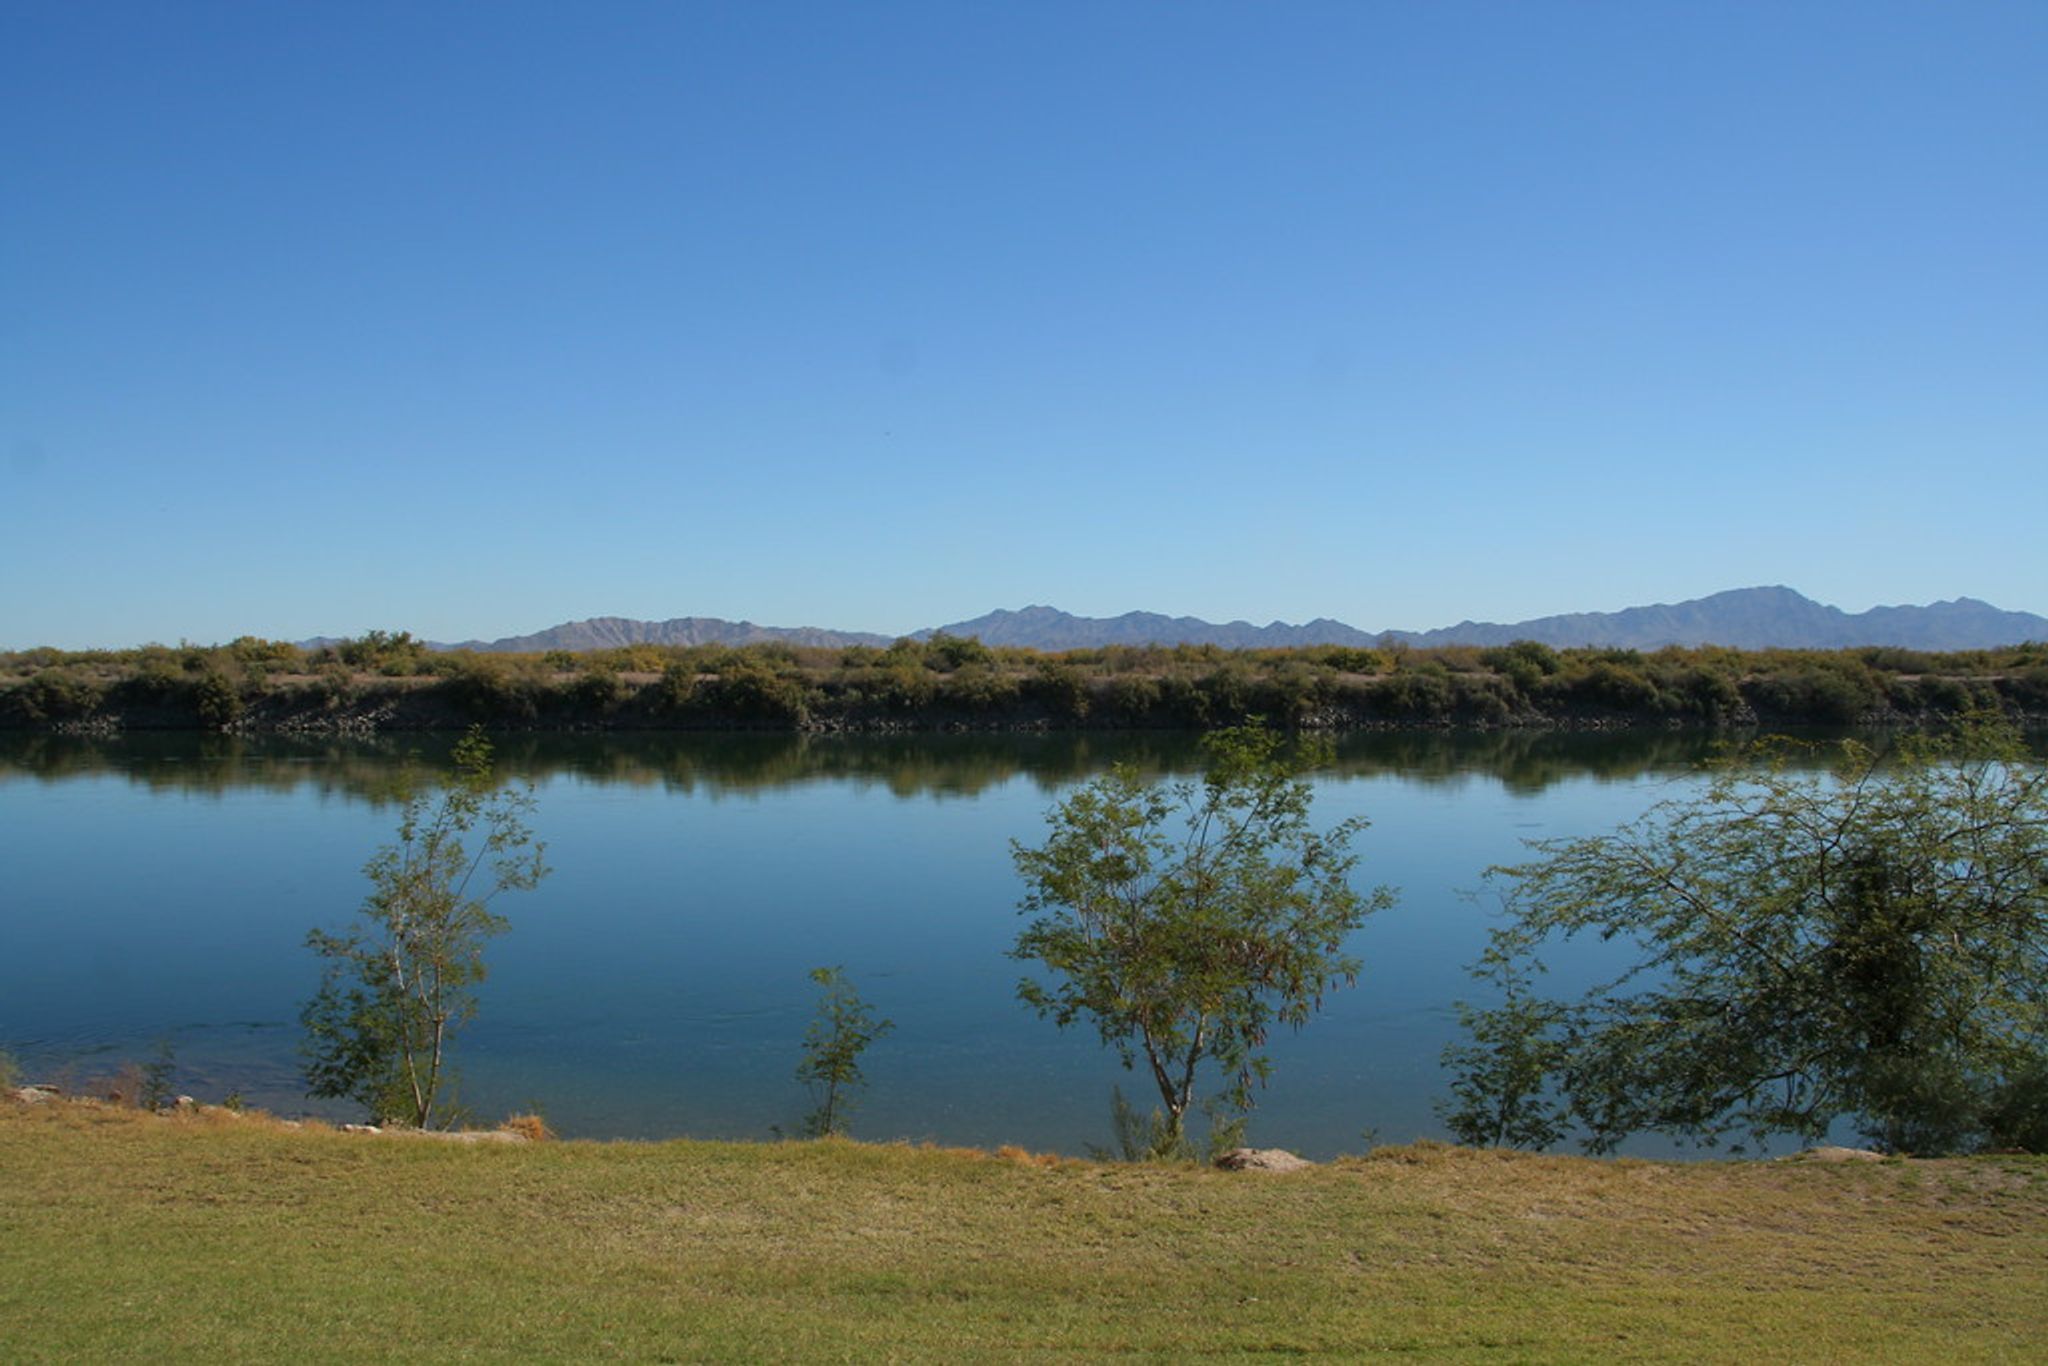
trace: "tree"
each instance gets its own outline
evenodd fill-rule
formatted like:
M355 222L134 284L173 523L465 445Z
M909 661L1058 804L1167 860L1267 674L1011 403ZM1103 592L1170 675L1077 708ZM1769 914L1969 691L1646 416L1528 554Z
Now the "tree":
M1788 1135L1811 1141L1845 1118L1885 1150L1929 1153L2048 1144L2048 779L2006 729L1979 722L1946 739L1907 738L1885 754L1848 741L1825 772L1795 771L1785 741L1722 767L1702 796L1664 804L1612 835L1537 843L1538 861L1493 872L1507 883L1509 915L1475 974L1506 990L1502 1006L1463 1012L1474 1036L1445 1057L1459 1074L1447 1120L1464 1140L1543 1146L1576 1127L1587 1149L1606 1152L1631 1133L1655 1131L1707 1145ZM1589 934L1635 945L1634 962L1575 1001L1539 1001L1527 988L1547 944Z
M356 1101L375 1119L429 1128L450 1118L444 1099L453 1088L447 1050L453 1035L476 1014L475 987L485 978L484 946L508 926L489 906L500 894L533 889L549 871L525 821L533 806L530 788L497 783L491 769L491 747L478 727L454 748L455 774L437 793L413 793L404 803L395 843L382 847L363 869L371 885L354 928L342 934L310 931L307 944L327 961L322 986L304 1010L306 1078L312 1096Z
M1130 767L1120 767L1070 796L1049 814L1050 838L1038 849L1012 843L1015 865L1029 887L1019 909L1032 917L1012 948L1012 957L1044 965L1052 979L1021 981L1019 998L1064 1028L1086 1015L1129 1069L1141 1058L1166 1110L1155 1148L1178 1148L1202 1063L1212 1061L1225 1078L1216 1102L1241 1114L1271 1067L1260 1051L1274 1022L1300 1027L1319 1009L1324 992L1354 980L1360 965L1340 949L1368 914L1393 902L1386 888L1362 895L1352 887L1350 842L1367 822L1355 817L1318 834L1310 825L1311 788L1299 775L1323 753L1303 744L1284 754L1279 737L1256 725L1217 731L1204 739L1209 768L1200 782L1151 785Z
M858 1060L868 1046L894 1028L892 1020L878 1019L837 967L818 967L808 975L823 990L817 1013L806 1032L803 1059L797 1070L796 1077L810 1088L817 1105L802 1124L803 1135L814 1138L844 1133L856 1093L866 1085Z

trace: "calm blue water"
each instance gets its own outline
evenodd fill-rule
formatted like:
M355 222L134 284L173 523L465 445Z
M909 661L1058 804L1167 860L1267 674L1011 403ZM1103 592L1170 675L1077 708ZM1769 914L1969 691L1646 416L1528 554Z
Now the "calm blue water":
M870 1087L853 1125L858 1136L1075 1151L1106 1140L1110 1086L1150 1099L1087 1030L1058 1031L1015 1001L1021 965L1004 956L1020 925L1009 841L1036 842L1058 796L1117 758L1163 773L1191 771L1194 746L1178 737L836 739L552 736L501 741L505 766L533 782L553 876L537 891L498 903L514 927L492 945L480 1016L457 1044L466 1102L485 1119L538 1105L570 1137L767 1137L809 1108L792 1074L816 995L806 970L837 963L895 1028L865 1058ZM35 1075L80 1081L173 1043L179 1088L213 1100L233 1090L277 1113L316 1112L296 1083L297 1011L320 975L303 941L309 927L342 928L362 895L361 865L393 832L392 785L408 748L435 762L448 741L426 736L346 744L143 735L114 740L0 736L0 945L5 964L0 1039ZM1353 736L1317 786L1318 821L1368 816L1358 881L1398 888L1398 908L1370 921L1351 945L1366 969L1305 1031L1275 1038L1275 1076L1252 1119L1252 1139L1318 1155L1443 1132L1430 1107L1445 1087L1437 1062L1490 917L1482 870L1520 856L1522 840L1599 833L1688 788L1709 742L1690 736ZM1582 957L1551 978L1561 991L1607 965Z

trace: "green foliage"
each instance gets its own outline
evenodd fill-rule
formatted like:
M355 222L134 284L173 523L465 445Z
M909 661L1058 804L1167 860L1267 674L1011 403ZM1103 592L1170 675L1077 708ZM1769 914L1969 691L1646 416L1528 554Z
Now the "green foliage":
M1448 1055L1459 1071L1452 1125L1474 1141L1547 1143L1569 1122L1592 1151L1607 1151L1627 1135L1651 1130L1706 1144L1787 1134L1811 1141L1845 1118L1887 1150L1931 1154L2044 1142L2039 1086L2048 1069L2048 772L2027 758L2011 731L1976 723L1946 740L1910 737L1885 756L1845 742L1835 769L1818 775L1789 769L1781 747L1721 770L1704 796L1664 805L1610 836L1538 843L1539 861L1494 871L1511 886L1510 913L1478 971L1505 989L1504 1005L1465 1012L1473 1041ZM1537 1002L1525 989L1547 942L1591 934L1636 946L1636 962L1575 1002Z
M358 1103L374 1119L428 1127L446 1119L445 1095L453 1089L448 1044L476 1012L475 988L485 976L484 947L508 926L489 906L503 893L532 889L547 873L542 849L525 823L534 803L529 791L493 780L490 743L474 727L455 749L455 774L438 793L415 793L404 802L395 843L382 847L363 869L371 887L353 928L341 935L312 930L307 944L327 962L321 987L302 1013L308 1093Z
M1159 680L1143 675L1119 675L1110 680L1103 694L1104 707L1111 714L1126 724L1142 724L1152 719L1160 709L1164 688Z
M813 1138L845 1133L848 1115L866 1081L858 1062L868 1046L893 1029L893 1021L877 1018L844 976L841 967L816 967L808 975L822 990L816 1015L806 1031L803 1058L795 1074L811 1091L816 1106L803 1121L802 1135Z
M306 667L305 653L296 645L289 642L268 640L246 635L235 639L223 652L241 669L258 676L281 672L296 672Z
M1375 649L1332 646L1312 650L1319 663L1337 672L1370 675L1386 672L1391 662L1386 652Z
M498 656L457 652L437 662L437 668L446 671L438 687L442 694L474 722L509 726L529 724L538 718L543 689L527 661Z
M988 664L972 663L960 667L946 677L940 693L943 704L971 712L992 713L1014 704L1020 696L1022 686L1014 676L1000 672Z
M735 657L722 667L715 678L699 684L697 694L699 702L726 718L749 724L799 725L808 714L806 694L800 676L777 667L765 656L749 653Z
M1183 1127L1201 1064L1212 1061L1224 1076L1220 1101L1236 1109L1250 1108L1252 1086L1270 1070L1261 1050L1274 1023L1299 1027L1314 1015L1325 992L1355 979L1359 964L1341 952L1343 941L1371 912L1392 903L1385 888L1363 896L1350 886L1352 840L1366 822L1355 818L1318 833L1310 824L1311 789L1298 775L1324 753L1308 746L1283 755L1279 738L1261 727L1243 727L1207 736L1209 766L1203 781L1153 785L1125 766L1073 793L1049 814L1050 838L1039 848L1012 843L1014 862L1028 889L1019 909L1033 917L1010 950L1014 958L1043 965L1051 978L1020 982L1019 997L1063 1028L1086 1016L1129 1069L1142 1059L1176 1133Z
M1753 680L1744 690L1754 710L1767 717L1846 725L1860 720L1883 701L1883 694L1866 665L1852 656L1825 656L1797 661L1785 669Z
M228 646L149 646L129 651L0 651L0 725L57 728L88 721L140 726L274 724L376 698L378 719L404 726L443 724L447 709L496 727L576 726L586 721L776 729L1054 725L1209 729L1261 716L1286 729L1384 725L1503 727L1547 720L1728 725L1928 720L1990 709L2021 717L2048 713L2048 646L1935 654L1875 647L1855 650L1555 649L1526 641L1503 647L1226 649L1216 646L1111 646L1049 654L948 636L832 651L781 644L622 647L579 654L432 653L407 633L371 632L307 656L291 644L241 637ZM362 674L438 679L431 691L362 681Z
M201 723L210 728L224 728L234 723L243 714L244 702L239 688L224 672L208 668L189 685L189 693L194 711Z
M20 1084L21 1073L17 1061L7 1049L0 1049L0 1091L13 1088Z
M419 673L427 653L425 642L415 639L408 630L390 634L381 630L372 630L359 637L339 641L331 647L335 656L354 669L397 676Z
M693 702L697 685L697 672L694 666L683 662L672 662L664 668L660 679L653 687L652 706L657 712L679 713L687 709Z
M1424 723L1442 721L1450 716L1453 698L1451 684L1441 671L1431 672L1404 669L1382 683L1372 694L1375 709L1390 717Z
M101 702L101 690L91 679L69 669L44 668L19 686L9 690L7 694L21 719L31 723L45 722L56 723L81 719L91 714Z
M625 697L625 687L615 668L603 663L591 663L568 687L568 700L581 713L592 716L603 716L615 711Z
M1458 1019L1471 1041L1446 1048L1444 1063L1455 1070L1451 1102L1437 1107L1451 1132L1462 1143L1476 1147L1548 1148L1566 1135L1568 1116L1550 1090L1550 1081L1568 1062L1557 1034L1562 1015L1560 1008L1531 994L1526 969L1516 960L1492 949L1474 971L1474 976L1497 987L1503 996L1499 1005L1482 1011L1463 1001L1457 1004Z
M1556 675L1563 667L1563 662L1556 650L1539 642L1517 641L1507 646L1486 650L1479 656L1485 665L1508 677L1524 692L1531 692L1541 680Z
M1088 716L1093 701L1087 678L1080 669L1057 656L1038 658L1033 665L1033 675L1028 685L1029 693L1055 718L1070 722L1080 722Z
M1112 1148L1087 1145L1090 1156L1100 1161L1149 1162L1182 1162L1192 1160L1195 1152L1181 1124L1175 1122L1159 1109L1142 1110L1130 1103L1119 1087L1113 1087L1111 1101Z
M156 1052L149 1061L140 1066L140 1088L137 1102L142 1109L160 1110L169 1106L176 1094L172 1085L176 1068L174 1047L170 1039L166 1038L159 1041Z
M957 637L941 632L933 635L925 643L925 660L927 667L944 672L949 672L971 665L987 666L994 662L994 655L977 637Z
M426 641L412 640L412 631L400 631L395 635L386 631L365 631L362 635L334 643L334 655L350 668L376 674L415 674L426 654Z

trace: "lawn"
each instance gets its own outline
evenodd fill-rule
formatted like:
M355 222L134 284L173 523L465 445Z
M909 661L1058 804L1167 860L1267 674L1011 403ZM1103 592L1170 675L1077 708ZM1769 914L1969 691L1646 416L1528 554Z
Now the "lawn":
M1084 1162L852 1142L459 1144L284 1126L219 1110L162 1117L113 1107L0 1102L0 1358L15 1360L190 1359L969 1359L1403 1354L1428 1360L2029 1360L2048 1354L2048 1159L1670 1164L1477 1152L1421 1144L1282 1175Z

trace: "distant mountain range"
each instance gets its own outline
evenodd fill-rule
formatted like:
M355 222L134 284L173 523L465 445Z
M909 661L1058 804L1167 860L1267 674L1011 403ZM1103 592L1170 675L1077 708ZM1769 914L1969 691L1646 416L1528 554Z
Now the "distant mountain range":
M1741 648L1835 648L1882 645L1937 651L1995 647L2048 639L2048 617L1999 609L1970 597L1918 606L1886 606L1855 614L1812 601L1788 587L1741 588L1679 603L1631 607L1618 612L1557 615L1508 624L1468 621L1434 630L1369 632L1328 618L1297 625L1276 621L1260 627L1240 620L1218 625L1197 618L1133 612L1110 618L1079 617L1044 605L1007 610L914 633L920 639L939 633L977 637L986 644L1052 651L1113 645L1213 644L1227 648L1269 648L1324 644L1370 646L1403 643L1419 647L1504 644L1525 639L1558 647L1595 646L1641 649L1712 644ZM693 616L657 622L605 617L567 623L534 634L435 647L511 652L579 651L642 643L662 645L747 644L776 641L805 646L888 645L891 636L806 627L779 628Z
M432 643L432 648L522 653L564 650L573 652L642 644L685 646L706 644L739 645L779 642L802 646L837 647L858 644L886 646L894 642L891 636L803 627L791 628L763 627L747 621L734 622L715 618L685 617L656 622L613 617L600 617L562 624L537 633L488 641L468 641L455 644Z

